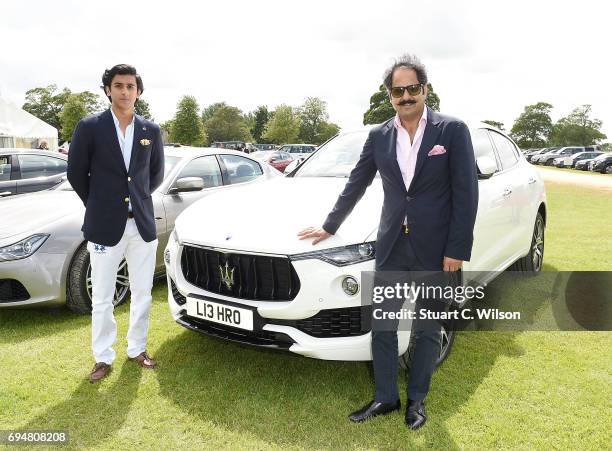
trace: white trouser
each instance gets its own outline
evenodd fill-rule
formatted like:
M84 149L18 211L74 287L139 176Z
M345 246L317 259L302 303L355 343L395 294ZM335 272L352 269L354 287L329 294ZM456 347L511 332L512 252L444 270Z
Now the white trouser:
M116 323L113 313L113 301L115 293L118 267L124 256L128 265L131 296L129 329L127 335L127 357L135 357L146 349L149 315L152 302L151 294L158 241L146 242L142 239L137 229L134 219L128 219L124 233L119 243L114 246L103 246L88 242L87 247L90 255L92 290L92 349L96 362L112 363L116 355L112 347L116 340L117 330Z

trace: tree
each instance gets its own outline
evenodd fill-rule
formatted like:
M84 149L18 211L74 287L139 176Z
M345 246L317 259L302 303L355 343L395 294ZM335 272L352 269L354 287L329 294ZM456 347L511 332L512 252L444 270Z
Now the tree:
M250 131L253 138L258 143L262 142L264 130L267 123L270 118L270 113L266 106L259 106L254 113L254 122L253 126Z
M100 96L88 91L74 94L67 88L59 92L56 85L50 85L46 87L38 87L26 91L26 100L22 108L47 123L58 129L60 138L66 136L71 137L74 126L65 133L62 129L62 121L61 116L64 108L70 96L77 96L80 100L82 105L85 109L85 114L81 117L101 111L105 108ZM74 112L76 102L73 98L70 108Z
M523 112L515 121L509 134L521 149L540 147L545 147L547 143L552 130L552 121L550 117L550 110L554 107L550 104L545 102L538 102L538 103L526 106Z
M247 123L240 109L222 103L217 105L214 109L211 116L206 121L204 125L210 142L221 141L232 141L234 140L248 142L252 140Z
M320 128L319 135L318 134L319 141L314 143L318 145L325 142L329 139L334 136L340 131L340 127L336 124L328 122L324 122Z
M87 116L87 109L82 96L77 94L70 94L67 99L60 114L61 136L62 140L70 141L76 125L83 117Z
M502 131L504 131L504 125L502 122L498 122L493 120L483 120L482 122L492 126Z
M425 101L426 105L430 107L432 110L436 111L440 111L440 100L439 96L435 92L431 83L427 84L428 89L428 93Z
M39 87L28 90L25 94L25 102L22 108L38 118L59 130L61 129L61 122L60 115L68 97L72 93L65 87L61 92L57 92L57 86L53 84L46 87Z
M296 141L300 131L300 118L296 111L290 106L283 104L277 107L271 120L266 125L263 137L273 143L284 144L294 142Z
M76 94L82 101L86 109L87 115L89 115L103 111L106 107L102 100L100 96L88 91L84 91Z
M205 123L213 116L217 109L221 108L228 105L224 102L219 102L210 105L204 108L202 112L202 117L203 123Z
M150 107L148 103L144 100L141 98L139 98L135 105L135 113L147 119L151 120L152 116L150 112Z
M203 127L202 121L198 113L199 107L196 99L192 96L184 96L179 102L177 106L177 111L172 121L173 121L170 136L170 141L192 146L200 146L204 145L206 138Z
M553 127L550 139L551 145L562 146L578 145L585 146L594 144L606 138L606 135L600 132L602 121L598 119L590 119L591 105L586 104L576 108L566 117L559 120Z
M316 143L321 125L327 121L328 117L326 102L316 97L308 97L298 110L300 118L300 125L299 140L306 143Z
M384 85L380 85L379 90L371 96L369 109L364 114L363 124L376 124L381 123L393 117L396 113L390 101L388 92ZM432 85L428 82L427 86L428 90L428 94L425 101L425 104L435 111L440 111L440 97L435 93Z

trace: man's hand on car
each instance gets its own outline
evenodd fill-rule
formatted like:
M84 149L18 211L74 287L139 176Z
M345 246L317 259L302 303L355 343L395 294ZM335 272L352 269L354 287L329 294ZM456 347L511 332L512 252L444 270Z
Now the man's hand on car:
M300 240L308 238L315 238L312 243L314 245L326 239L332 235L326 231L322 228L309 227L297 233Z

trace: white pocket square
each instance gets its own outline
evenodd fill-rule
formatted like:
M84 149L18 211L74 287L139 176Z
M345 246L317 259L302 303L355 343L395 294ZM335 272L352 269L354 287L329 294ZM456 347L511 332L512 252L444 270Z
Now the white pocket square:
M428 156L441 155L447 152L444 146L439 145L435 145L428 153Z

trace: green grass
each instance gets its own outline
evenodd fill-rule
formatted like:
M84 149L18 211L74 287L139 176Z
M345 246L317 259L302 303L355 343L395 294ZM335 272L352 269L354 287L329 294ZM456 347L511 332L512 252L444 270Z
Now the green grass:
M142 370L125 358L125 337L129 312L127 304L116 309L119 337L116 347L118 355L110 378L94 386L85 381L93 363L90 351L90 319L61 310L0 311L0 429L68 429L72 448L99 449L229 448L233 449L302 448L347 449L363 448L510 449L609 449L612 372L612 334L608 332L465 332L458 334L452 354L435 374L428 402L429 422L420 432L409 432L403 425L403 415L396 414L359 425L350 424L345 416L372 396L373 387L367 363L327 362L226 343L185 330L171 321L165 299L166 287L160 283L155 285L150 334L150 351L159 362L157 371ZM603 238L612 218L609 194L552 184L548 187L549 211L545 261L547 270L610 270L611 241Z

